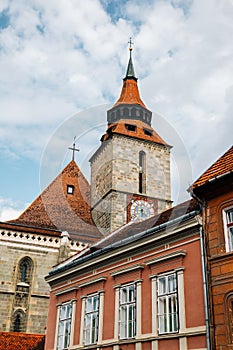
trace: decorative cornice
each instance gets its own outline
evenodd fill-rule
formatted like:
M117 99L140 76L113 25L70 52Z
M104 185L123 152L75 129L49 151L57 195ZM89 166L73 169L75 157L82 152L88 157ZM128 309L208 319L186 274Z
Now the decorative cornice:
M105 282L107 279L107 277L103 276L102 277L96 278L82 283L77 286L80 288L82 288L90 285L96 283L101 282Z
M137 264L139 265L135 265L122 269L112 272L111 275L112 276L114 277L125 273L132 272L137 270L141 270L144 269L144 264Z
M162 261L164 261L170 259L174 259L184 257L186 256L186 251L184 250L180 250L178 251L177 251L164 255L158 257L145 262L145 264L149 266L154 264L159 263Z

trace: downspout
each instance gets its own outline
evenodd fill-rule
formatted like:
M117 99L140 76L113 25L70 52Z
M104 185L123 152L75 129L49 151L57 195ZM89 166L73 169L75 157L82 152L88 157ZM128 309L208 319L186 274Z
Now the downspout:
M207 281L207 271L206 260L204 242L204 238L203 229L204 228L200 227L200 236L201 256L202 269L203 283L204 299L205 311L206 331L206 338L207 346L207 350L211 350L211 344L210 325L210 321L209 309L210 311L209 304L208 290Z
M206 258L205 239L203 229L203 222L200 228L200 238L201 258L202 269L203 283L204 303L205 314L206 330L206 336L207 350L212 350L211 343L210 320L210 308L209 295L208 290L209 292L208 277L207 272L208 268L206 262L207 256ZM202 213L204 210L204 216L205 214L205 205L203 201L194 194L192 189L191 187L190 192L193 198L194 198L199 202L202 208ZM203 221L205 222L205 216Z

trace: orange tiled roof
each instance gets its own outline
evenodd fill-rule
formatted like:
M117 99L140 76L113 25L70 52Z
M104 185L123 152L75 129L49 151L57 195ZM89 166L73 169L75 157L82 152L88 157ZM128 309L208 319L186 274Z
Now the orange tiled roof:
M0 350L43 350L44 348L44 342L45 336L40 334L29 334L13 332L0 332Z
M231 148L222 156L210 167L193 183L192 188L195 188L201 186L205 184L209 181L217 177L233 171L233 146L231 146Z
M37 198L19 217L18 219L9 221L10 223L14 223L19 225L51 229L57 229L61 231L68 231L72 239L81 239L87 242L92 242L102 236L94 224L91 216L90 207L90 186L75 162L71 161L59 175L55 179ZM74 194L67 194L67 186L70 185L74 187Z
M123 83L123 85L120 96L116 103L115 103L113 107L114 107L120 104L138 104L145 108L147 108L141 99L136 79L125 79Z
M123 119L122 119L117 122L109 125L107 130L105 134L102 136L101 141L105 141L109 139L110 138L112 134L119 134L136 138L164 145L168 145L156 132L154 129L147 124L139 120ZM135 131L130 131L127 127L127 125L136 126Z

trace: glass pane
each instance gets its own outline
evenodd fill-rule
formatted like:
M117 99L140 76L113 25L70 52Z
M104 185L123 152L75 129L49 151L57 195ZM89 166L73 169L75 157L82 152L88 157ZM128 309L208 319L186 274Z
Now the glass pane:
M66 318L70 318L71 316L72 309L72 305L70 304L69 303L66 307Z
M130 305L128 311L128 320L130 321L134 320L134 305Z
M131 286L129 286L129 301L134 301L135 299L135 286L133 285Z
M92 301L92 297L88 298L86 300L86 311L87 313L92 311L93 309Z
M176 289L176 277L175 275L171 275L169 276L168 277L168 292L174 292Z
M126 303L127 301L127 288L121 288L121 303Z
M233 223L233 210L229 210L227 213L227 222L228 224Z
M64 334L65 326L63 320L61 323L60 321L59 328L59 335L63 335Z
M84 340L85 344L90 344L90 329L86 329L84 333Z
M58 350L64 349L63 348L63 336L59 336L58 339Z
M64 319L66 314L66 306L62 306L60 312L60 319Z
M99 297L97 296L92 297L94 298L94 299L93 305L94 303L93 308L94 311L98 310L99 306Z
M126 322L127 316L127 307L126 306L122 306L120 310L120 321L122 322Z
M87 314L85 320L85 322L86 320L85 325L87 329L90 329L91 325L91 315Z
M160 279L159 277L158 284L158 293L159 295L167 293L166 292L166 279L165 277L161 277Z
M230 242L231 250L233 250L233 227L230 227L229 230L229 234Z
M126 329L126 323L122 322L121 324L120 322L120 338L122 339L128 337L126 336L127 332L126 334L127 327Z

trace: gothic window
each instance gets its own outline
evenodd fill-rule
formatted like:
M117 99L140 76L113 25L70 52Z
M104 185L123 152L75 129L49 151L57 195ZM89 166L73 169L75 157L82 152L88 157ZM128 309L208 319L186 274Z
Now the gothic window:
M26 330L26 314L21 310L16 310L13 316L12 329L13 332L25 332Z
M233 250L233 208L228 208L223 211L223 215L224 229L225 239L226 251L228 252Z
M231 292L227 294L225 298L225 311L226 321L226 325L228 340L228 344L233 344L233 292Z
M139 193L146 193L146 155L144 151L140 151L139 154Z
M18 275L17 282L23 282L29 284L30 284L32 276L33 264L32 260L28 257L24 257L24 258L20 260L18 270Z

